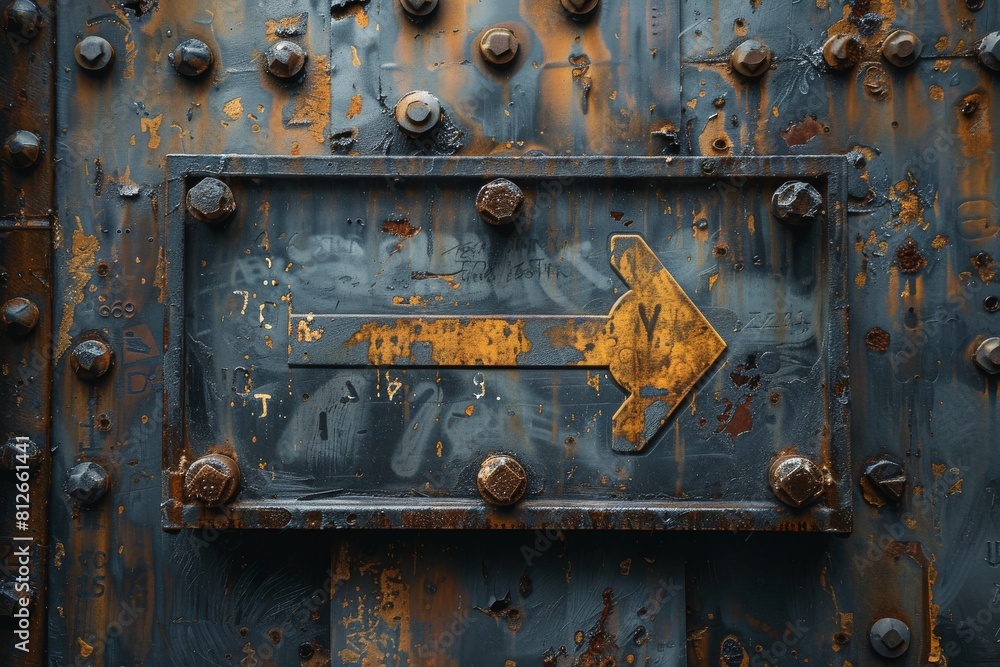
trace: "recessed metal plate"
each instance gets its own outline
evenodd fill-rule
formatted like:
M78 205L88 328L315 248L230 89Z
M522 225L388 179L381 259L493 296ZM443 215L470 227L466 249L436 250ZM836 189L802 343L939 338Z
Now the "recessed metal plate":
M697 158L299 158L251 156L170 156L168 187L166 292L171 308L167 356L166 527L466 527L850 530L844 245L846 161L839 157L703 159ZM181 479L189 462L209 452L225 453L239 461L243 484L233 504L215 511L185 501ZM816 503L796 511L782 504L769 487L768 468L776 456L793 452L812 459L824 473L825 491ZM476 487L480 462L497 452L516 458L528 474L523 498L504 509L485 503ZM771 217L772 194L791 179L812 183L825 196L825 213L812 225L790 226ZM185 212L185 191L208 174L229 183L237 203L237 212L222 224L201 223ZM525 192L525 213L511 226L488 225L477 216L475 198L483 185L502 176Z

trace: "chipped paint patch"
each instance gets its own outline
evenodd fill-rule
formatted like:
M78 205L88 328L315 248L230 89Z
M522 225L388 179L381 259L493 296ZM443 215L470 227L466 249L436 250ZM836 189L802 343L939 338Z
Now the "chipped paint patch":
M154 150L159 148L161 139L158 133L163 119L163 114L160 114L155 117L149 118L140 118L140 125L141 133L149 133L149 139L147 144L149 148Z
M73 232L70 251L71 255L67 263L67 270L72 280L66 290L63 306L63 311L56 343L56 359L60 358L71 345L70 331L73 325L75 308L84 302L84 289L91 279L91 273L96 262L96 254L100 247L96 236L84 234L81 219L76 217L77 228Z

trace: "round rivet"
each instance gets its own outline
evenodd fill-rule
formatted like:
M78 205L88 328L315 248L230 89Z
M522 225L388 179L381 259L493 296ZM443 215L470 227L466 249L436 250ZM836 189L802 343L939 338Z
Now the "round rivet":
M805 457L796 455L787 455L776 458L772 463L769 470L769 483L772 490L781 501L794 508L800 508L816 500L822 495L824 488L824 482L822 473L815 463Z
M755 39L748 39L740 44L733 52L730 59L730 63L734 70L746 77L753 78L763 75L770 67L772 58L770 49L763 43Z
M77 343L73 349L70 360L72 369L80 379L91 381L96 380L107 374L114 362L114 354L112 350L104 341L94 338L88 338Z
M109 480L107 472L101 465L93 462L84 462L75 466L68 472L64 486L66 493L80 505L90 505L95 503L105 495L109 487Z
M4 302L0 310L0 324L7 333L12 336L24 336L30 333L38 323L39 317L39 309L32 301L23 297L16 297Z
M906 67L916 62L922 53L923 45L914 33L903 30L897 30L889 35L883 43L882 48L883 57L896 67Z
M38 160L41 154L41 138L35 133L25 130L18 130L9 135L5 140L3 148L3 158L6 163L18 169L26 169L32 167Z
M839 34L830 37L825 43L822 50L824 60L831 69L842 71L850 69L859 63L863 55L863 46L861 42L856 36Z
M300 74L305 64L307 55L303 48L294 42L286 41L280 41L271 45L265 52L265 66L269 73L279 78L290 78Z
M239 490L240 482L240 470L235 460L228 456L221 454L209 454L198 459L189 467L184 476L184 489L186 497L190 500L208 506L221 506L231 501Z

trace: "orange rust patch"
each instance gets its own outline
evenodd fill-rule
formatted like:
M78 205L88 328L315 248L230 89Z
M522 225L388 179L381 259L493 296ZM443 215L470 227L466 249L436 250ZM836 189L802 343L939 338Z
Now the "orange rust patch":
M347 119L351 119L361 114L363 107L362 95L357 94L352 96L350 104L346 115Z
M61 357L71 344L71 338L69 332L73 325L75 309L84 301L84 288L90 282L91 272L96 262L96 256L99 246L96 236L84 235L80 218L76 217L78 228L73 231L71 246L71 256L68 261L67 269L72 281L65 291L63 306L63 312L56 343L56 358Z
M891 338L889 333L879 327L874 327L868 331L865 338L866 344L873 351L882 353L886 352L889 348Z
M807 116L803 121L791 125L779 133L789 147L804 144L817 135L825 132L829 130L813 116Z
M152 118L140 118L140 128L142 133L149 133L148 148L155 150L160 146L161 139L158 133L162 122L163 114L160 114Z
M932 241L932 248L938 251L944 249L947 245L949 240L949 236L939 235L936 235Z
M324 144L326 140L327 126L330 119L331 91L331 75L328 63L328 55L316 56L314 66L310 68L307 77L309 87L307 91L299 97L297 109L288 124L292 126L308 126L310 134L317 143Z
M301 14L285 17L278 19L269 19L265 21L265 36L268 41L274 41L283 38L304 33L308 16L307 12Z
M421 231L422 227L413 227L406 218L402 219L390 219L382 221L381 230L384 233L390 234L406 239L411 238Z
M920 252L911 236L905 243L898 248L896 254L901 273L906 274L916 274L922 269L927 266L928 262Z
M945 96L943 88L940 85L933 84L929 87L928 92L929 98L934 101L943 101Z
M970 260L978 274L980 279L983 283L990 283L996 278L996 263L993 257L987 253L981 252L974 256Z

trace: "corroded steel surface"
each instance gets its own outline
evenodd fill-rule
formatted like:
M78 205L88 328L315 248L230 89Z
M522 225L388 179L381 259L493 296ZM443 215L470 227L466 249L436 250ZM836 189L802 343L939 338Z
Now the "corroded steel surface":
M0 465L30 452L31 515L27 531L17 528L17 471L1 470L0 665L617 665L914 667L1000 664L998 469L995 448L1000 291L997 147L1000 5L984 0L536 0L520 2L461 0L125 0L3 0L0 135L0 305L7 327L0 335ZM677 404L636 392L657 409L615 446L613 416L627 396L604 328L617 300L658 284L613 273L611 238L646 245L726 347L698 344L708 367ZM420 320L504 325L487 343L421 333L379 352L371 335L347 351L342 346L365 325L404 331ZM510 344L502 331L521 315L595 327L595 348L555 347L542 331ZM16 649L16 542L30 535L30 653ZM633 343L665 321L673 298L628 318ZM328 317L362 316L318 364L296 356L333 340ZM521 473L491 480L490 456L518 461ZM656 159L669 173L630 175L628 158ZM531 348L577 355L522 367ZM541 498L550 504L530 521L524 511Z

